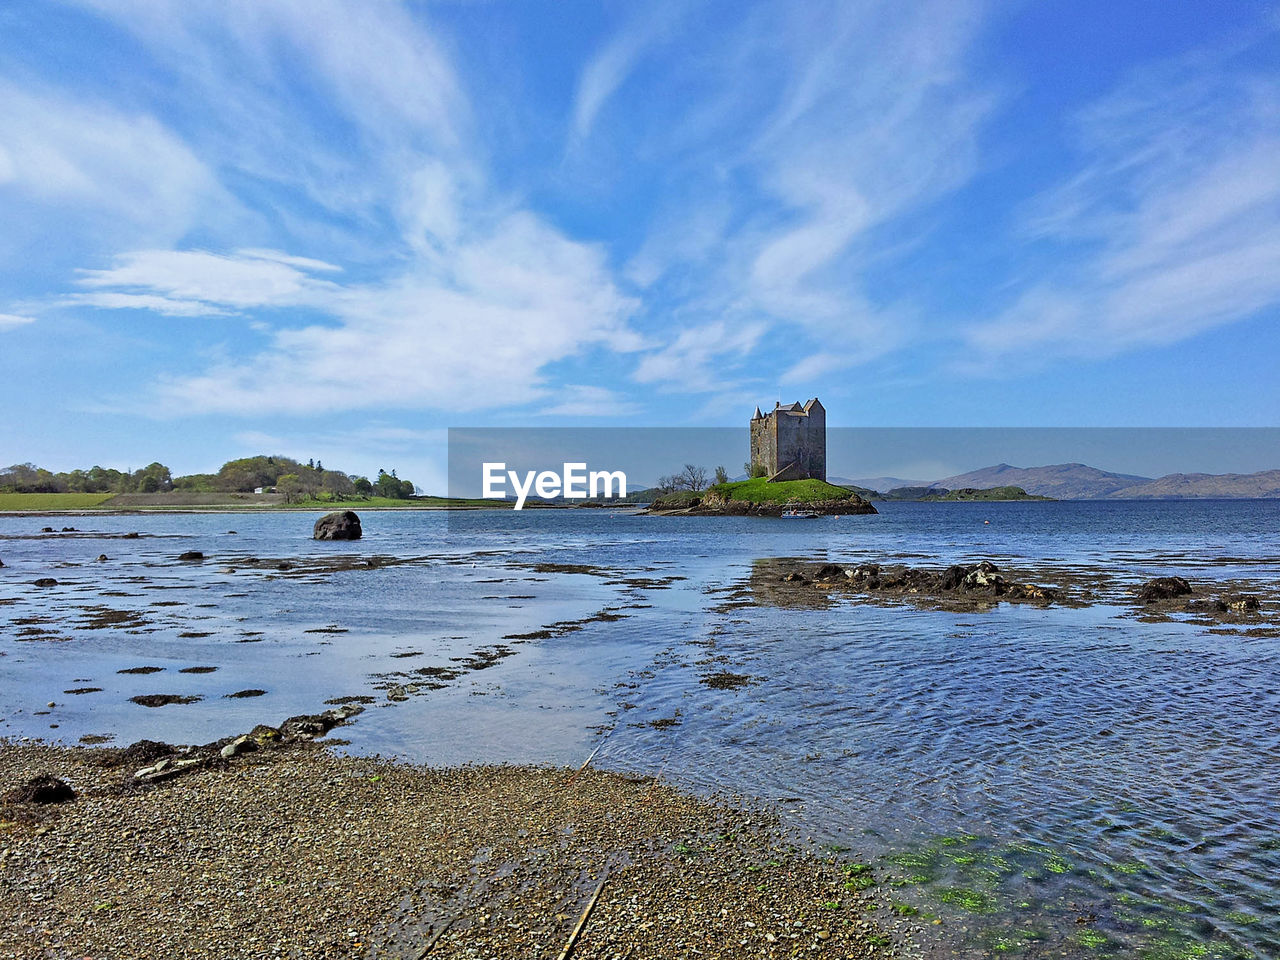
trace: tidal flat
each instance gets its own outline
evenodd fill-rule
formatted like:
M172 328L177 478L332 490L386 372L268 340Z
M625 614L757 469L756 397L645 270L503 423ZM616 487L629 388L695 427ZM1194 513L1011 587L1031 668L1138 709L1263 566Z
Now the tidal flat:
M1280 818L1272 785L1280 779L1280 643L1277 639L1280 505L1255 502L888 504L880 515L791 523L753 518L663 518L599 511L367 515L362 542L315 544L303 514L96 516L66 520L81 530L43 534L44 518L0 518L0 733L21 750L85 766L91 746L122 747L143 739L198 745L346 704L366 708L315 746L190 773L153 792L220 791L263 769L331 771L368 763L464 780L467 765L511 765L556 784L581 766L624 791L643 781L694 806L720 796L747 818L772 818L771 835L836 884L861 949L945 956L1267 957L1279 951ZM451 902L444 888L409 902L407 886L349 927L365 952L399 905L426 922ZM1192 593L1143 602L1143 583L1182 576ZM39 826L9 817L14 837L51 843L74 803L36 839ZM658 926L676 912L647 903L637 910ZM105 859L94 875L110 880L119 867ZM711 870L724 848L698 853ZM1231 607L1237 596L1255 596L1257 607ZM982 562L984 583L962 581ZM708 825L722 814L697 806Z

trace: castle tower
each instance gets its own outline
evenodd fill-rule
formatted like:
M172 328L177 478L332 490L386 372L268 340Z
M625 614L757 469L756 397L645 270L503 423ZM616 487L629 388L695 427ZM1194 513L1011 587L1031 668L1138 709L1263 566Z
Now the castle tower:
M778 402L767 416L757 407L750 423L750 461L753 475L762 471L771 480L826 479L826 448L825 409L816 397L802 405L798 402L785 406Z

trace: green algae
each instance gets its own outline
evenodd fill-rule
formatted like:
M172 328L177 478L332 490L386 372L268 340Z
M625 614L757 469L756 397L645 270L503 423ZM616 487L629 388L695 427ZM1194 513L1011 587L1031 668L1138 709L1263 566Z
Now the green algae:
M940 890L940 899L945 903L953 905L971 913L985 914L994 913L999 907L999 902L995 896L986 892L963 887L947 887Z
M1108 938L1104 935L1092 930L1085 930L1077 933L1073 939L1081 946L1091 949L1098 949L1108 944Z
M920 920L939 919L927 911L931 904L938 905L941 920L959 915L999 917L993 921L979 921L966 936L970 942L982 944L988 956L1035 955L1055 943L1073 955L1085 954L1111 960L1258 960L1253 955L1218 940L1211 927L1195 917L1196 907L1172 898L1164 899L1133 887L1154 868L1133 857L1093 863L1081 862L1076 851L1024 839L1004 843L970 834L936 836L915 847L884 857L885 873L877 877L885 890L910 890L911 903L885 898L891 913ZM1234 910L1220 918L1238 926L1262 923L1257 915ZM1175 837L1165 828L1127 830L1162 843ZM1081 896L1098 898L1100 919L1079 905ZM1051 925L1018 929L1032 917L1046 917ZM849 880L870 876L861 864L855 872L846 870ZM1031 897L1028 882L1043 893Z

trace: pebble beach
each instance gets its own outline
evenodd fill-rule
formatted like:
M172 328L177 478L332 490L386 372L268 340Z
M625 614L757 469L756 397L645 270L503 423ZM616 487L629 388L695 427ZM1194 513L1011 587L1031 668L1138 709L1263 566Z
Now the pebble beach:
M8 743L0 747L0 783L6 791L39 775L56 777L74 789L75 799L59 803L5 802L0 816L0 957L725 957L882 957L902 955L859 899L859 866L801 849L767 812L691 797L656 780L595 771L495 766L431 769L371 758L338 757L316 743L279 747L140 787L120 750Z

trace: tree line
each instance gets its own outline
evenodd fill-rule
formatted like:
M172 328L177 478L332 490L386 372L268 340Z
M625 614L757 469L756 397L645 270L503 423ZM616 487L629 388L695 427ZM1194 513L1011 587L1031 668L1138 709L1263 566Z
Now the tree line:
M659 478L656 488L660 493L670 493L680 491L702 491L708 487L708 473L704 467L687 463L680 471ZM714 476L714 483L718 485L729 482L727 471L723 466L716 466Z
M410 480L398 478L395 470L380 469L376 479L324 468L322 462L312 459L305 463L288 457L262 455L228 461L215 473L194 474L174 477L167 466L154 462L136 471L121 471L100 466L57 473L26 463L0 469L0 491L16 493L154 493L170 491L213 492L249 492L274 489L290 502L322 497L329 499L380 497L407 499L415 495L416 487Z

